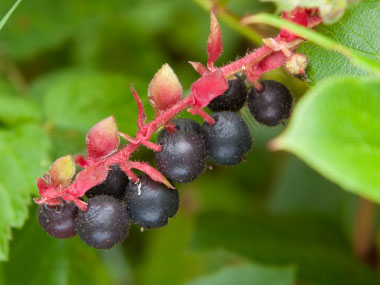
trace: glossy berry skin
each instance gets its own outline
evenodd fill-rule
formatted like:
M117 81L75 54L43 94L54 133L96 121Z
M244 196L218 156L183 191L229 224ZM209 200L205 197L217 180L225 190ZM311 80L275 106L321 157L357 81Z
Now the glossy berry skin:
M63 239L72 237L76 235L75 220L76 216L78 212L78 208L72 203L63 202L61 205L51 206L44 204L39 205L37 212L38 220L40 225L47 233L53 237Z
M260 82L263 86L263 90L259 92L254 87L251 91L248 97L248 105L251 113L254 118L260 123L264 125L271 126L275 126L282 122L285 119L289 118L291 111L293 103L293 96L286 87L282 84L278 82L270 80L265 80Z
M87 199L88 209L84 212L79 211L76 221L76 228L78 235L84 243L92 247L98 249L107 249L112 248L115 244L123 241L127 236L130 222L126 208L120 201L113 197L105 195L100 195Z
M228 166L237 164L241 162L244 154L248 152L252 146L252 139L248 127L242 118L237 113L224 111L212 114L212 116L215 120L215 124L211 125L204 123L203 127L204 137L209 150L209 160L216 164Z
M140 180L137 184L131 183L128 186L125 195L125 202L127 206L128 212L133 222L137 225L144 228L158 228L167 225L169 217L173 217L177 212L179 205L179 197L177 189L171 189L160 183L153 181L150 177L145 174L140 176Z
M86 197L93 197L99 195L109 195L114 197L118 199L122 199L124 195L125 189L128 184L129 180L127 175L123 172L118 164L115 164L111 166L106 179L104 182L92 188L86 192Z
M191 119L185 118L177 118L172 120L169 122L175 124L175 129L176 127L177 131L181 131L189 133L194 133L200 135L201 133L201 125L195 121ZM167 130L163 129L159 133L157 137L157 141L158 143L161 139L169 134Z
M155 156L158 170L171 181L176 182L183 183L192 181L198 177L204 170L206 165L205 160L207 156L207 149L206 144L203 138L197 134L178 131L177 132L162 138L158 143L163 146L161 152L156 152Z
M236 79L230 80L228 81L229 87L223 94L217 97L210 102L208 106L213 112L224 111L231 111L236 112L240 110L246 102L247 96L247 90L244 81L239 77Z

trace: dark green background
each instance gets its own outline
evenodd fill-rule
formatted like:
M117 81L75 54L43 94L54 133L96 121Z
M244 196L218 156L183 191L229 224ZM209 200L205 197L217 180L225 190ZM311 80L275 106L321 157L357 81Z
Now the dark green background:
M195 182L178 186L181 199L180 210L164 229L141 232L135 227L131 227L130 236L123 244L110 251L96 251L84 245L78 238L62 241L48 237L37 224L35 216L36 206L30 204L30 216L22 230L13 230L14 236L10 244L9 262L0 263L0 284L186 284L220 284L226 277L202 277L227 268L235 269L234 284L293 284L294 274L298 284L380 284L380 277L354 257L351 247L352 227L357 199L326 180L290 154L268 152L267 142L282 131L285 127L270 128L258 126L245 108L241 114L250 127L255 141L253 149L239 166L228 168L216 167L199 177ZM34 106L23 111L23 105L0 106L11 114L1 116L0 124L1 130L10 130L32 121L38 123L48 135L51 145L49 154L51 160L68 153L85 153L85 136L88 129L98 121L110 115L115 115L121 132L135 134L137 110L128 86L133 83L146 104L150 118L154 115L147 103L147 87L155 72L165 63L169 63L177 74L185 91L198 76L187 61L207 61L206 47L209 28L209 14L190 0L142 0L89 0L24 0L0 33L0 99L12 96ZM218 64L228 63L255 46L222 22L224 52ZM228 2L229 9L239 15L261 11L274 11L273 6L246 0ZM284 82L299 97L306 87L302 82L290 78L280 70L265 76ZM152 162L152 153L143 149L133 157ZM2 0L0 4L0 16L4 15L14 2L10 0ZM16 117L8 109L15 108L19 111ZM273 277L277 282L270 283L265 276ZM273 32L267 29L262 31L267 35Z

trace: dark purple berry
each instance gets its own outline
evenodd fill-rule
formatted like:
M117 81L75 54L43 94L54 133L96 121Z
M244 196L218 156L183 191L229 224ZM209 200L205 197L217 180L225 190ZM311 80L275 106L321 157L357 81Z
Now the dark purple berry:
M177 132L162 138L159 142L162 147L162 152L156 152L155 156L158 170L166 176L170 181L183 183L192 181L198 177L204 170L206 165L205 160L207 156L207 150L205 142L203 138L197 134L178 131Z
M179 131L181 131L189 133L194 133L200 135L201 133L201 125L195 121L191 119L183 118L177 118L172 120L169 122L175 124L175 128ZM158 143L161 139L169 134L167 130L163 129L159 133L157 137L157 141Z
M215 122L212 126L204 122L203 127L204 136L209 152L209 159L213 162L219 165L235 165L241 162L244 154L248 152L252 146L252 139L248 127L242 118L237 113L224 111L222 112L218 112L211 115L215 120Z
M270 80L265 80L260 82L263 86L263 90L259 92L254 87L248 97L248 105L251 113L254 118L260 123L269 126L275 126L282 122L285 119L289 118L291 111L293 103L293 96L286 87L282 84L278 82Z
M88 209L84 212L79 211L76 221L76 228L78 235L81 239L84 242L91 247L99 249L107 249L112 248L115 244L123 241L127 236L130 222L126 208L120 201L113 197L105 195L100 195L87 199Z
M239 77L236 79L230 80L228 81L229 87L223 94L217 97L210 102L208 106L213 112L224 111L231 111L236 112L240 110L243 106L247 98L247 90L244 81Z
M179 196L176 189L171 189L160 183L153 181L148 175L144 174L140 176L140 180L137 184L131 183L128 186L125 194L125 200L129 214L133 222L139 226L145 228L158 228L167 225L169 217L175 216L179 206Z
M76 235L75 218L78 212L78 208L72 203L63 202L61 205L51 206L44 204L39 205L37 212L39 224L48 234L54 237L63 239L72 237Z
M128 184L129 180L127 175L123 172L118 164L114 164L109 171L106 180L102 183L92 188L86 192L86 197L93 197L99 195L109 195L114 197L118 199L122 199L124 195L125 189Z

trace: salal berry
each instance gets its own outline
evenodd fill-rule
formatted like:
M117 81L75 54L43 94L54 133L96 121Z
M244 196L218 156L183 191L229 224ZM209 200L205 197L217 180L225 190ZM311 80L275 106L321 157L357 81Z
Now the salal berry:
M207 156L207 148L204 139L199 135L193 133L189 133L181 131L177 131L176 133L163 137L158 143L162 146L162 152L156 152L155 156L158 170L166 176L170 181L183 183L192 181L198 177L204 170L206 165L205 160Z
M270 80L265 80L260 82L263 86L263 90L259 92L254 87L248 97L248 105L251 113L254 118L260 123L269 126L273 126L277 125L290 116L291 110L293 103L293 96L286 87L282 84L278 82Z
M170 123L174 124L177 131L181 131L189 133L194 133L200 135L201 133L201 125L195 121L191 119L185 118L178 118L171 120ZM157 141L158 143L161 139L169 134L167 130L163 129L159 133L157 137Z
M236 112L240 110L243 106L247 98L247 90L244 81L239 77L236 78L238 79L228 80L229 87L223 94L217 97L210 102L208 106L213 112L222 111L231 111Z
M37 212L38 220L41 227L50 235L54 237L63 239L72 237L76 235L75 220L78 210L78 208L72 203L61 202L63 203L61 205L51 206L44 204L39 205Z
M204 123L203 127L204 137L208 147L209 153L209 159L214 163L220 165L235 165L241 162L245 153L249 151L252 146L252 139L248 127L242 118L237 113L224 111L212 114L212 116L215 120L215 124L211 125Z
M112 248L115 244L123 241L127 236L130 222L126 208L120 201L113 197L105 195L100 195L87 199L88 209L83 212L79 211L76 221L76 229L79 237L88 245L97 249L107 249Z
M125 195L125 202L127 206L128 212L133 222L139 226L145 228L158 228L167 225L169 217L175 216L179 206L179 196L176 189L171 189L160 183L153 181L150 177L145 174L141 175L138 184L130 183L127 188Z
M125 189L128 184L129 180L127 175L123 172L118 164L115 164L111 166L106 179L104 182L92 188L86 192L86 197L93 197L99 195L109 195L114 197L118 199L122 199L124 195Z

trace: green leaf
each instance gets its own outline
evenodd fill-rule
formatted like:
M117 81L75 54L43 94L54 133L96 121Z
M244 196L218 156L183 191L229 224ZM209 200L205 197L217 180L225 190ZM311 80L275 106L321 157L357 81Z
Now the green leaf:
M18 228L22 226L28 214L28 206L31 201L31 194L36 194L37 188L35 185L37 176L41 176L47 168L50 160L48 152L50 148L49 142L42 128L39 125L29 124L9 130L4 130L0 131L0 224L0 260L6 260L7 258L9 249L8 242L11 237L11 227L16 227Z
M211 212L199 215L192 245L193 249L210 249L221 248L249 258L255 262L266 264L287 265L291 264L297 267L298 283L331 285L342 284L348 285L365 284L377 284L380 280L380 276L359 262L352 253L350 244L343 235L338 225L328 219L304 213L296 215L273 216L265 213L260 213L250 216L219 212Z
M135 83L139 86L143 86L140 82L135 79L126 79L122 76L99 73L101 74L74 74L71 76L63 76L60 80L55 79L53 85L46 89L44 100L44 109L48 120L54 126L70 130L75 130L86 134L92 126L101 120L112 115L116 118L120 131L129 133L133 136L137 130L137 107L130 90L130 84ZM148 100L146 93L146 89L138 88L135 85L145 104ZM146 104L148 114L152 114L152 109ZM147 85L143 85L147 88Z
M378 106L380 105L380 81L374 79L342 78L328 80L316 86L297 104L289 126L285 132L272 143L273 147L289 151L297 155L322 174L347 190L363 196L380 203L380 141L379 137L380 129L380 114Z
M0 122L9 125L16 125L21 123L30 122L35 122L41 119L41 112L38 106L31 101L26 99L27 98L22 98L14 96L4 95L0 93Z
M61 240L50 237L39 226L35 215L37 207L33 206L31 209L30 218L24 228L20 231L16 231L14 240L11 243L11 251L9 261L0 265L3 269L2 276L2 281L0 278L0 284L28 284L32 285L47 284L68 284L72 285L93 284L111 284L109 277L98 255L98 252L84 244L78 237L66 240ZM22 269L22 274L19 273Z
M380 24L378 20L380 16L380 1L376 0L369 0L353 6L347 10L343 17L336 23L330 26L322 25L317 29L318 32L327 36L343 45L352 49L364 58L368 58L376 62L380 62L380 40L379 36ZM366 75L366 72L349 62L347 58L340 54L334 51L328 51L313 43L307 42L299 47L298 52L306 54L309 59L309 66L307 69L307 75L312 82L317 82L325 78L342 75Z
M232 284L247 285L255 284L276 285L292 285L295 281L295 275L294 268L289 267L287 268L262 266L255 264L242 264L244 265L227 266L217 272L204 276L198 278L192 281L186 283L186 285L228 285Z

